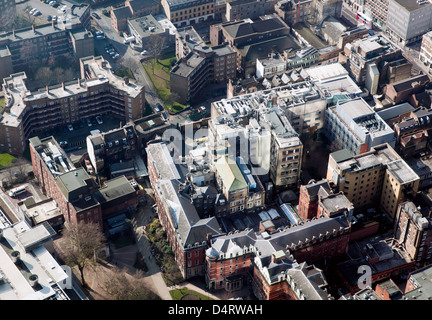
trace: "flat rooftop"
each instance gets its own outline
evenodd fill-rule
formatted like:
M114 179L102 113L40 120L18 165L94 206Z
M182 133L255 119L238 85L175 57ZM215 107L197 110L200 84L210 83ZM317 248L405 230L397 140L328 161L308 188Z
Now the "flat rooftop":
M147 15L145 16L136 18L128 20L128 24L134 29L138 32L141 37L147 37L156 34L164 33L165 31L164 29L158 21L151 15Z
M332 194L322 199L321 200L321 201L325 208L327 208L330 212L334 212L344 208L348 209L353 208L353 205L344 194Z
M63 150L58 144L56 140L52 136L41 139L37 136L29 139L30 144L32 145L39 154L45 164L54 176L61 175L75 169L75 167Z
M185 62L181 62L177 63L175 67L171 70L171 73L177 75L184 77L188 77L189 76L195 71L196 67L197 67L205 61L205 58L197 55L196 54L192 54L188 57L187 57Z
M401 159L400 157L389 145L385 144L383 145L377 146L370 151L366 153L352 157L346 160L339 162L338 164L342 171L346 170L354 172L375 167L380 167L389 163L390 162Z
M419 177L413 170L403 159L399 159L399 160L394 161L387 164L387 168L390 173L395 177L400 184L403 184L412 182L420 179Z
M38 224L53 218L62 216L62 214L57 206L55 200L43 201L39 203L35 203L33 199L33 204L28 206L26 204L26 200L20 207L26 215L34 220L36 224Z
M303 70L313 79L316 79L321 81L326 80L328 80L334 78L339 78L339 77L344 75L348 75L348 71L339 63L330 63L332 64L328 64L312 67L310 67Z
M49 233L42 225L35 228L30 228L26 222L22 221L7 228L3 229L3 238L0 242L0 275L4 278L4 282L0 287L0 300L42 300L54 297L58 299L69 299L63 294L58 296L54 284L60 284L69 277L66 274L57 262L42 244L37 246L32 247L31 251L27 252L23 249L23 245L32 244L38 241L45 233ZM12 251L20 251L21 264L20 268L12 261L10 255ZM38 275L38 286L33 288L30 284L29 277L32 273Z
M414 11L422 8L431 5L429 1L423 1L421 2L417 0L394 0L395 2L409 11Z

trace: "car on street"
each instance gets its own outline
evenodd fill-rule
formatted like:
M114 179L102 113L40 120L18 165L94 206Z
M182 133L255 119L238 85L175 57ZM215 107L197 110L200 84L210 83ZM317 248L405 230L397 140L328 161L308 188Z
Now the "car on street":
M157 103L155 107L155 108L157 112L161 112L163 109L162 105L159 103Z
M166 122L168 119L168 117L165 111L164 110L161 114L164 121Z
M94 12L90 15L93 15L91 16L97 19L100 19L100 16L96 13Z
M66 127L68 127L69 131L73 131L74 130L72 125L70 124Z
M148 53L147 50L143 50L141 53L142 56L143 54L143 56L147 54Z
M131 43L132 50L133 49L137 51L141 51L142 50L142 46L141 46L137 44Z

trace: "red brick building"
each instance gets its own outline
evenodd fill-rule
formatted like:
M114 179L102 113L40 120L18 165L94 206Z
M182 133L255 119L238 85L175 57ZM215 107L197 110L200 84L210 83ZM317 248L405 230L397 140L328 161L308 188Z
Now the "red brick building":
M336 194L331 194L327 196L323 197L319 197L319 200L317 213L317 217L323 216L330 217L336 216L344 213L347 217L351 217L354 209L353 205L343 193L344 192L340 192Z
M100 204L94 197L94 193L98 186L85 170L81 168L76 169L53 137L41 139L37 137L30 138L30 151L34 173L44 194L55 200L59 209L67 222L77 223L81 221L86 222L92 222L98 224L102 231L102 212Z
M359 280L363 279L362 276L368 275L370 281L369 285L375 285L375 284L399 275L408 275L415 267L415 262L409 256L404 249L392 245L391 240L366 240L352 244L350 247L350 254L353 258L350 260L340 263L336 266L337 272L345 284L348 291L353 294L360 290L359 284Z
M432 263L431 257L432 251L432 233L430 230L432 229L431 218L428 216L424 216L420 210L413 202L407 201L399 205L396 217L395 237L404 248L412 259L416 261L416 267L422 267ZM427 210L427 214L429 214L429 210Z
M147 154L149 178L154 192L158 215L161 224L166 233L178 266L182 274L185 279L205 275L205 251L208 247L208 240L211 236L220 234L220 227L215 217L201 219L195 207L187 196L182 193L186 185L180 181L180 175L166 145L162 143L155 143L149 145L146 150Z
M326 196L332 192L331 188L327 180L323 178L323 180L317 182L314 180L309 183L310 184L300 186L300 190L298 212L300 218L304 221L309 220L317 216L318 202L320 196Z
M103 230L103 220L108 217L114 215L127 211L134 210L138 204L138 196L141 192L137 184L133 185L124 175L108 181L101 187L87 173L83 168L76 168L53 137L49 137L42 139L38 137L32 137L29 141L31 155L34 174L43 193L48 197L53 199L56 203L66 222L78 223L79 222L92 222L98 224Z
M254 293L261 299L289 299L295 295L298 299L302 295L289 292L291 287L284 283L286 278L279 279L273 272L280 273L284 268L288 269L295 265L297 269L297 262L311 264L324 258L331 259L345 253L348 246L350 230L350 224L344 214L333 218L325 217L317 218L294 227L284 229L278 232L263 232L258 234L253 230L247 230L232 234L213 237L210 242L210 248L206 250L207 258L206 282L211 290L224 289L228 291L240 289L249 281L253 281ZM282 267L274 268L279 263Z
M125 31L127 28L127 20L130 19L140 17L147 15L156 15L160 13L161 9L160 2L152 0L126 0L123 6L116 8L112 7L110 12L111 16L111 23L114 29L118 32Z

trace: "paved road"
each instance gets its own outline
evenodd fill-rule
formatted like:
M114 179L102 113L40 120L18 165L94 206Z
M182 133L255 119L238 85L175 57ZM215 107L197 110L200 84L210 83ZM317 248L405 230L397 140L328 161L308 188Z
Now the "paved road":
M107 38L106 40L96 40L95 45L99 52L112 63L115 68L119 67L123 63L127 65L129 66L138 84L145 86L146 95L146 99L148 103L152 108L155 113L157 111L153 108L158 104L164 105L163 104L150 78L143 67L141 61L140 61L142 57L139 52L133 49L128 45L123 44L123 38L112 27L110 18L102 14L102 10L106 7L100 7L93 10L95 12L99 15L100 19L93 19L99 27L105 34ZM192 112L186 111L176 115L171 115L167 112L171 124L175 126L179 123L187 121L191 113ZM109 56L107 57L103 48L108 43L110 43L120 55L122 57L114 61Z

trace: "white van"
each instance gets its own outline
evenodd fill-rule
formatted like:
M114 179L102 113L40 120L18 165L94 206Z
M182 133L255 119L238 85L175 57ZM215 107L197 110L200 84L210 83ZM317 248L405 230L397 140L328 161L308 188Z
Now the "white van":
M124 43L124 44L128 44L135 41L135 37L133 36L127 38L125 38Z

